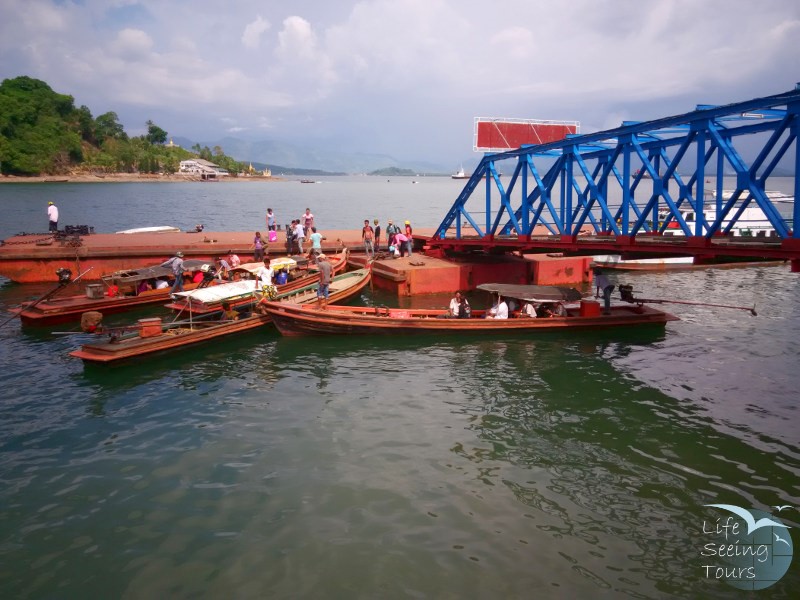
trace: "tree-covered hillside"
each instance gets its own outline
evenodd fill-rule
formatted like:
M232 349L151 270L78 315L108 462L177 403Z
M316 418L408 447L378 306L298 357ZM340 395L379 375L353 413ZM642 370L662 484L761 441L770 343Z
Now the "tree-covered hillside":
M168 133L151 121L147 121L148 134L132 138L127 135L114 112L107 112L95 118L87 106L75 107L73 96L55 93L45 82L24 76L0 82L0 175L23 175L64 174L80 172L114 172L173 173L177 171L181 160L198 156L214 162L229 171L233 175L243 170L243 165L225 155L221 148L215 147L213 152L208 148L194 147L195 153L176 146L165 145Z

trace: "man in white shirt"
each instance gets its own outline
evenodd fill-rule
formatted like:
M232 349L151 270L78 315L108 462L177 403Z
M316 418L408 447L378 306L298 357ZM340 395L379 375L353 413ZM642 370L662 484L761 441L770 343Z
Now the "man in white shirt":
M508 306L505 300L502 296L498 296L498 303L490 309L489 313L486 318L503 319L508 319Z
M305 239L305 233L303 225L298 221L295 226L294 230L295 236L295 240L297 244L298 248L298 253L302 255L304 251L303 248L303 243Z
M58 224L59 214L58 209L52 200L51 202L48 202L48 207L47 211L49 222L49 232L58 232Z
M272 285L273 271L269 264L269 257L263 260L263 265L259 267L256 273L256 276L260 283L262 287Z

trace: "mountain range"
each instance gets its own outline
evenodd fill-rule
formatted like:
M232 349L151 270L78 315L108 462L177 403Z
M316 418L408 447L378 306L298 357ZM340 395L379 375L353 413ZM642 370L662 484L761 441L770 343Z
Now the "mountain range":
M199 142L181 137L174 137L173 142L189 150L197 143L212 149L216 146L220 146L226 155L230 156L241 162L252 163L254 167L269 166L274 173L283 171L298 174L321 174L325 173L346 174L360 174L387 168L407 169L422 174L447 174L454 169L445 165L428 163L423 161L403 161L389 155L364 153L349 153L273 140L254 141L228 137L211 142Z

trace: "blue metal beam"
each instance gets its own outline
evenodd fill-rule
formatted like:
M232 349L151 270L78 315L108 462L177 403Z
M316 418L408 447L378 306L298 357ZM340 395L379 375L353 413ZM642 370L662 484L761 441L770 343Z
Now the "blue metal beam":
M540 145L527 145L504 153L486 154L436 231L436 238L463 238L462 222L465 218L474 230L469 237L530 236L540 224L552 235L573 237L586 230L620 236L677 231L688 237L706 238L733 231L750 206L758 207L779 238L799 238L800 210L794 200L790 215L782 214L767 191L778 165L788 163L794 167L794 198L800 191L800 150L800 89L723 106L700 105L694 112L643 122L626 122L619 128L576 136ZM467 209L474 192L485 176L485 201L480 219ZM756 148L756 157L749 166L735 143L747 138L749 149ZM498 173L498 167L507 161L515 161L506 189ZM727 197L723 180L728 169L735 178L733 193Z

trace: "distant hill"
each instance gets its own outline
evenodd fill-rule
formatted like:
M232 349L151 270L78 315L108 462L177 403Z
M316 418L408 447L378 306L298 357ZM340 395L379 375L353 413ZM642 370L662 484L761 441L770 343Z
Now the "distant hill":
M395 167L385 168L376 170L368 173L368 175L379 176L413 176L417 173L415 171L408 169L403 169Z
M254 167L258 164L268 165L276 175L281 172L295 174L362 174L393 167L410 171L413 173L444 174L448 172L447 167L422 161L417 162L401 161L389 155L362 153L344 153L340 151L306 146L274 140L250 141L229 137L198 144L212 148L219 145L226 154L246 163L252 162ZM174 142L185 148L192 148L198 142L185 138L175 137Z

